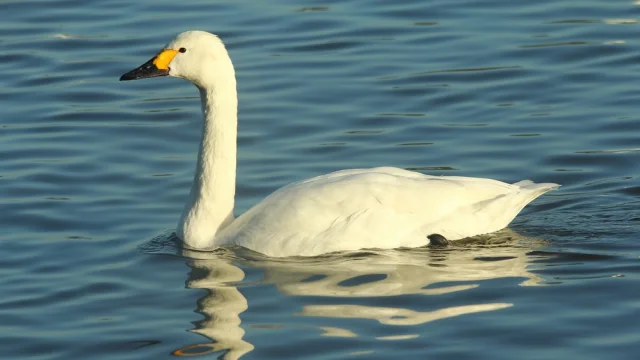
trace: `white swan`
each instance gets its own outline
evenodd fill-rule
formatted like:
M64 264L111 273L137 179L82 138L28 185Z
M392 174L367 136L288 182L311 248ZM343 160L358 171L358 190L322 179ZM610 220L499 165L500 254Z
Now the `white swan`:
M558 186L550 183L535 184L527 180L512 184L481 178L431 176L392 167L344 170L293 183L278 190L237 218L233 216L236 169L237 107L236 82L234 68L224 45L217 36L203 31L188 31L179 35L156 56L138 68L123 75L119 80L130 80L167 75L187 79L199 89L203 114L203 131L192 188L176 232L188 248L208 249L223 245L239 245L270 256L311 256L334 251L376 248L418 247L429 244L428 235L439 234L452 241L505 228L524 206L543 193Z

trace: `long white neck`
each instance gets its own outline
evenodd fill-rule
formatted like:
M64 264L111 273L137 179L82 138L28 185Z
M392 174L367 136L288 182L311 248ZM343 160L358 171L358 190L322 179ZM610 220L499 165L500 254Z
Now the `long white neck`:
M215 238L216 234L234 219L233 213L235 192L237 140L237 95L235 77L232 71L226 77L217 80L214 85L207 88L199 88L201 98L203 117L202 137L198 153L197 164L190 196L178 225L177 234L184 242L187 247L199 249L211 247L217 245Z

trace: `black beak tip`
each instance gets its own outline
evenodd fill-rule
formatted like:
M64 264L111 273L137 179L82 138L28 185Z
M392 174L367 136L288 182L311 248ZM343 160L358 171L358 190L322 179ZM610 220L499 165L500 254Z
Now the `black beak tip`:
M122 75L119 80L122 81L134 80L136 78L132 76L131 77L130 73L126 73Z
M162 76L167 76L169 72L168 69L158 69L154 62L156 56L137 68L130 71L124 74L120 77L120 81L125 81L142 79L155 77Z
M158 69L155 65L150 65L146 64L124 74L120 77L120 81L125 81L143 79L151 78L155 77L168 76L169 74L169 70L162 69Z

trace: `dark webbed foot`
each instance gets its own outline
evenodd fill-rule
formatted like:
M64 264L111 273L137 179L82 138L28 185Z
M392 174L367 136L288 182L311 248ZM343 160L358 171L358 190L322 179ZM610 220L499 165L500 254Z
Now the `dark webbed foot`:
M439 234L432 234L426 237L430 240L429 246L434 247L444 247L449 245L449 241L443 236Z

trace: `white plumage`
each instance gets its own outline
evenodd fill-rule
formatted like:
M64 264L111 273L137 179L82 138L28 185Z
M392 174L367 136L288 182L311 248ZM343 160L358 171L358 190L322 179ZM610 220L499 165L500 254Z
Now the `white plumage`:
M237 244L272 256L315 255L333 251L367 248L389 248L422 246L430 243L426 236L437 233L452 241L471 236L497 231L505 227L525 205L544 192L555 186L554 184L535 184L525 181L512 185L489 179L461 177L436 177L391 167L345 170L290 184L280 189L249 210L220 232L219 237L225 243Z
M497 231L507 226L524 206L543 193L558 186L550 183L536 184L526 180L511 185L491 179L460 177L436 177L391 167L344 170L293 183L279 189L236 219L233 215L236 167L237 97L234 69L225 47L215 35L200 31L191 31L180 34L153 60L160 70L145 65L122 76L123 80L165 75L181 77L193 82L200 90L203 112L203 132L193 186L176 233L189 248L204 249L230 244L243 246L270 256L310 256L334 251L376 248L416 247L429 244L427 236L437 233L451 240ZM168 61L167 69L162 69L163 61Z

